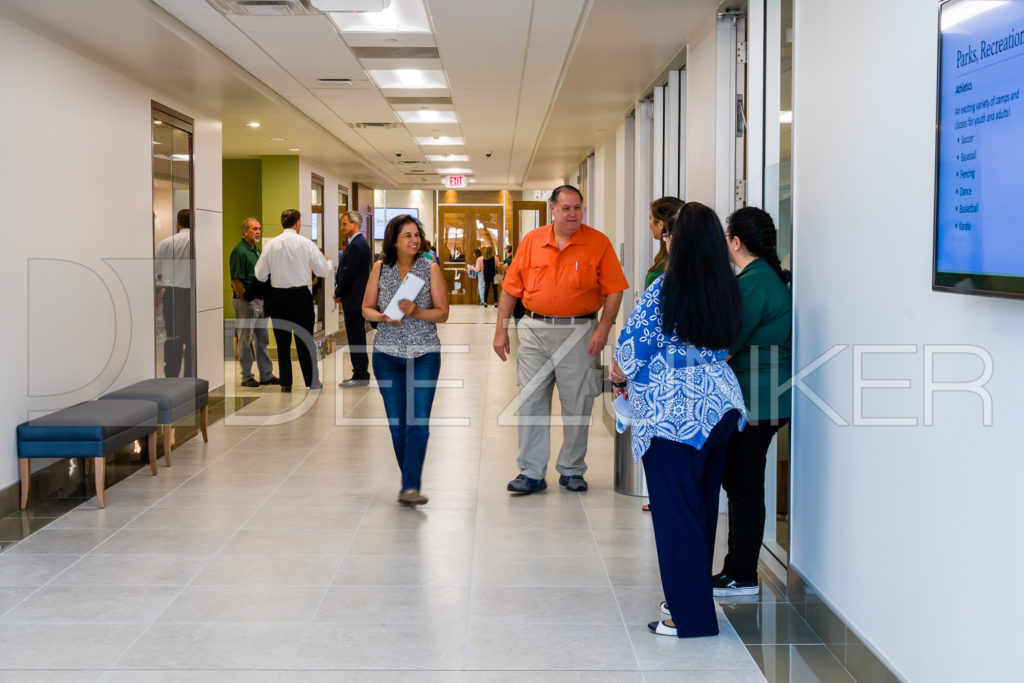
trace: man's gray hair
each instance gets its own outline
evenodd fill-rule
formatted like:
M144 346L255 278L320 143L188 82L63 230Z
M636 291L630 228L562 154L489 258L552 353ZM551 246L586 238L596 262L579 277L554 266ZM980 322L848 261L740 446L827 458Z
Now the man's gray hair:
M241 231L244 233L250 227L251 223L259 221L254 217L248 217L243 220L241 224Z
M361 227L362 222L363 218L362 214L357 211L349 211L342 215L348 218L349 222L354 223L357 227Z

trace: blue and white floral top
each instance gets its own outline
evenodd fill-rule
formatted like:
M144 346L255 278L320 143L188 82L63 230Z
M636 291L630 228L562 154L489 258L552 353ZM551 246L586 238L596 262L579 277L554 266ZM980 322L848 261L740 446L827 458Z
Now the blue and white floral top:
M740 430L747 424L742 393L735 375L726 362L728 349L715 350L691 345L674 336L666 337L662 329L661 291L665 275L656 279L642 295L618 338L615 359L629 381L628 398L632 414L632 454L634 461L639 461L649 448L652 438L657 437L701 448L712 430L729 410L736 409L743 413L739 422Z

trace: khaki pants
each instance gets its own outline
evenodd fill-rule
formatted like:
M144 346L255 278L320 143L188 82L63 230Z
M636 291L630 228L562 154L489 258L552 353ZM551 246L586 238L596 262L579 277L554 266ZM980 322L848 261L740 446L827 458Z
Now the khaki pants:
M524 475L533 479L543 479L550 459L550 429L554 420L551 415L552 392L557 383L561 407L561 420L563 427L563 441L556 464L557 471L564 476L583 475L587 469L585 458L593 401L597 395L601 379L598 355L590 355L586 349L596 325L596 319L573 325L554 324L526 316L517 323L519 342L517 358L517 382L520 387L518 419L519 455L517 464Z

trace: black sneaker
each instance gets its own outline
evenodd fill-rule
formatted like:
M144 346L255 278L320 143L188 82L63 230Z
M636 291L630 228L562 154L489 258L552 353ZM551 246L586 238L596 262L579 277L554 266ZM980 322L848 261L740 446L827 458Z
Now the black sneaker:
M252 388L256 388L260 386L260 383L254 378L250 378L241 382L241 387Z
M563 475L559 477L559 484L571 491L585 491L588 489L588 485L582 475L573 475L569 476Z
M740 582L728 576L724 571L712 577L713 593L715 597L741 596L744 595L757 595L760 591L759 582Z
M530 478L521 474L507 484L507 490L515 493L524 494L529 494L547 489L546 481L542 479L539 480Z

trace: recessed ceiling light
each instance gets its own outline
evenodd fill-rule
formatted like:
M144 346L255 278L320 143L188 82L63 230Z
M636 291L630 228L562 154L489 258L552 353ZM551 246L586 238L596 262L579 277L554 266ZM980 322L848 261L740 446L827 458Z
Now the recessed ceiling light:
M406 123L458 123L457 115L455 111L447 111L422 109L414 111L398 111L397 113L400 119Z
M284 141L287 139L283 137L273 137L272 136L271 141Z
M245 124L247 127L254 128L259 128L261 124L259 122L255 121L251 121Z
M448 85L443 70L415 69L385 69L366 71L381 89L447 89Z
M451 154L448 155L426 155L426 160L433 162L460 162L469 161L469 155Z
M415 138L417 144L422 145L465 145L463 137L433 136L435 137L419 137Z
M469 181L471 183L475 183L477 182L475 178L470 178Z
M163 123L162 121L158 119L154 119L153 121L153 125L162 125Z
M425 33L431 33L431 28L422 2L407 2L400 0L392 0L389 7L379 12L331 12L327 9L330 20L343 32Z
M300 151L300 148L289 148L288 151L296 152Z
M446 174L459 175L472 175L473 171L468 168L437 168L438 173Z

